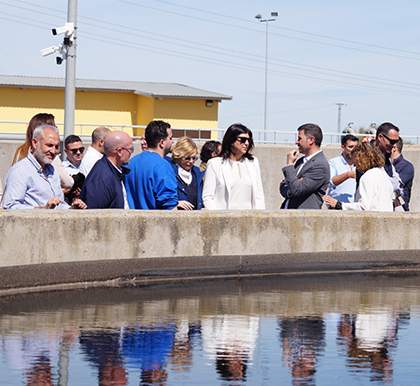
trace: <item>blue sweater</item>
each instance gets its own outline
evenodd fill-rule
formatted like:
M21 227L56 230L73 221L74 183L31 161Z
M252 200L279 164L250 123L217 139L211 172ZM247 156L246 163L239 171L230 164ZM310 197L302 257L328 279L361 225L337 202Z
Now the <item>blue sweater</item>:
M121 182L128 171L125 167L122 173L110 162L106 156L104 156L98 161L97 161L88 175L81 190L80 198L87 204L88 209L96 209L115 208L124 209L124 199L123 190Z
M203 207L202 193L203 189L203 181L204 171L200 171L198 167L193 166L191 171L193 179L196 185L197 189L197 201L198 202L194 203L190 201L188 195L187 186L179 175L178 170L178 165L170 159L167 159L171 165L174 171L176 177L177 183L177 190L178 200L182 200L189 201L194 205L194 210L201 210Z
M159 154L149 151L145 151L140 154L132 158L128 167L132 171L126 176L125 183L128 202L131 209L166 209L170 210L176 207L178 203L175 174L169 163L162 158Z

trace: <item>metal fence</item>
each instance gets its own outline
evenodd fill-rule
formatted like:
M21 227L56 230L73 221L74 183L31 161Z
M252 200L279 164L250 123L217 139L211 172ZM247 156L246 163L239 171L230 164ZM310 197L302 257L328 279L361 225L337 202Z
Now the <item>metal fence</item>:
M274 144L291 145L295 143L297 138L297 131L291 131L269 130L253 130L254 142L260 144ZM206 142L212 133L217 133L217 139L221 140L226 129L182 128L184 127L171 127L177 134L175 139L185 136L191 135L197 142ZM97 127L102 126L108 127L112 130L137 129L143 129L147 126L135 125L101 124L77 123L75 126L75 131L86 142L90 141L92 131ZM0 130L9 125L14 127L16 130L6 131L0 131L0 140L14 140L24 141L26 136L27 121L0 121ZM323 145L330 144L339 144L341 136L347 133L340 134L336 132L324 132ZM420 136L401 135L405 143L420 144ZM64 123L55 123L61 132L63 132ZM356 134L355 135L362 138L368 134ZM140 137L133 136L133 140L139 140ZM211 136L214 138L214 134Z

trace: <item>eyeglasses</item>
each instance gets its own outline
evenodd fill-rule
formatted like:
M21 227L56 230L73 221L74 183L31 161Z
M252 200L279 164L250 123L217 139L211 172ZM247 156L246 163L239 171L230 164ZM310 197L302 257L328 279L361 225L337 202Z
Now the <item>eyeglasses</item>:
M252 143L252 139L248 137L238 137L235 139L239 141L243 144L247 143L245 142L248 141L250 145Z
M77 154L78 152L83 153L85 149L85 147L79 147L81 148L71 149L67 149L70 150L73 154Z
M196 156L194 157L184 157L182 158L186 161L191 161L191 160L195 161L199 158Z
M134 152L134 146L130 148L124 147L120 147L115 149L115 150L122 149L128 150L131 154L132 153Z
M382 132L383 137L384 137L389 141L391 145L394 145L398 143L399 139L391 139L386 135L383 133Z

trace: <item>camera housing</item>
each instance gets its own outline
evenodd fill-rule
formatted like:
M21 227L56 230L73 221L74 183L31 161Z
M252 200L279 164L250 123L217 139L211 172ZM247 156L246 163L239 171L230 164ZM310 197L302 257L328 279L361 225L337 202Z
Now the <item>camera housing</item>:
M61 34L65 34L65 36L69 37L73 34L74 30L74 23L70 22L68 22L62 27L52 29L52 34L55 35Z

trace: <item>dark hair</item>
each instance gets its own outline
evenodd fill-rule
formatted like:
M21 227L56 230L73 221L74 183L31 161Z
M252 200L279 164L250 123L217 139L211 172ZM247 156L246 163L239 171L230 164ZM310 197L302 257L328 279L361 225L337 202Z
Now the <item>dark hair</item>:
M396 145L398 152L401 153L403 148L403 141L401 137L399 137L399 139Z
M16 149L12 163L12 165L19 161L27 156L31 145L34 130L38 127L44 124L55 126L55 119L54 115L47 113L39 113L32 117L28 125L26 133L26 140L24 144L20 146Z
M67 136L65 140L65 148L68 149L68 145L72 143L78 142L82 142L81 138L79 136L72 134L68 136Z
M219 141L212 140L205 142L205 143L202 147L200 154L200 158L202 162L206 162L210 159L212 158L212 154L213 152L217 154L218 153L218 149L221 144Z
M146 128L144 133L145 139L147 143L149 148L156 148L161 140L167 138L168 134L167 129L171 128L170 124L163 121L158 120L156 121L151 121Z
M298 132L302 130L303 130L305 135L307 138L314 137L315 143L316 146L320 147L323 139L323 134L321 129L318 125L311 123L306 123L308 124L301 125L297 130Z
M347 141L357 141L358 143L359 139L354 135L352 134L348 134L344 136L343 136L341 140L341 144L344 146L346 145Z
M250 139L249 144L247 151L243 156L251 160L255 159L251 153L252 148L253 150L253 145L252 132L245 126L239 123L230 125L224 135L222 142L222 149L220 155L223 159L227 159L232 154L232 147L233 143L237 140L237 137L241 134L248 134Z
M386 123L382 123L377 129L376 134L376 139L378 139L378 135L381 134L389 135L388 134L390 130L393 130L399 132L399 128L393 124L389 122L384 122Z

